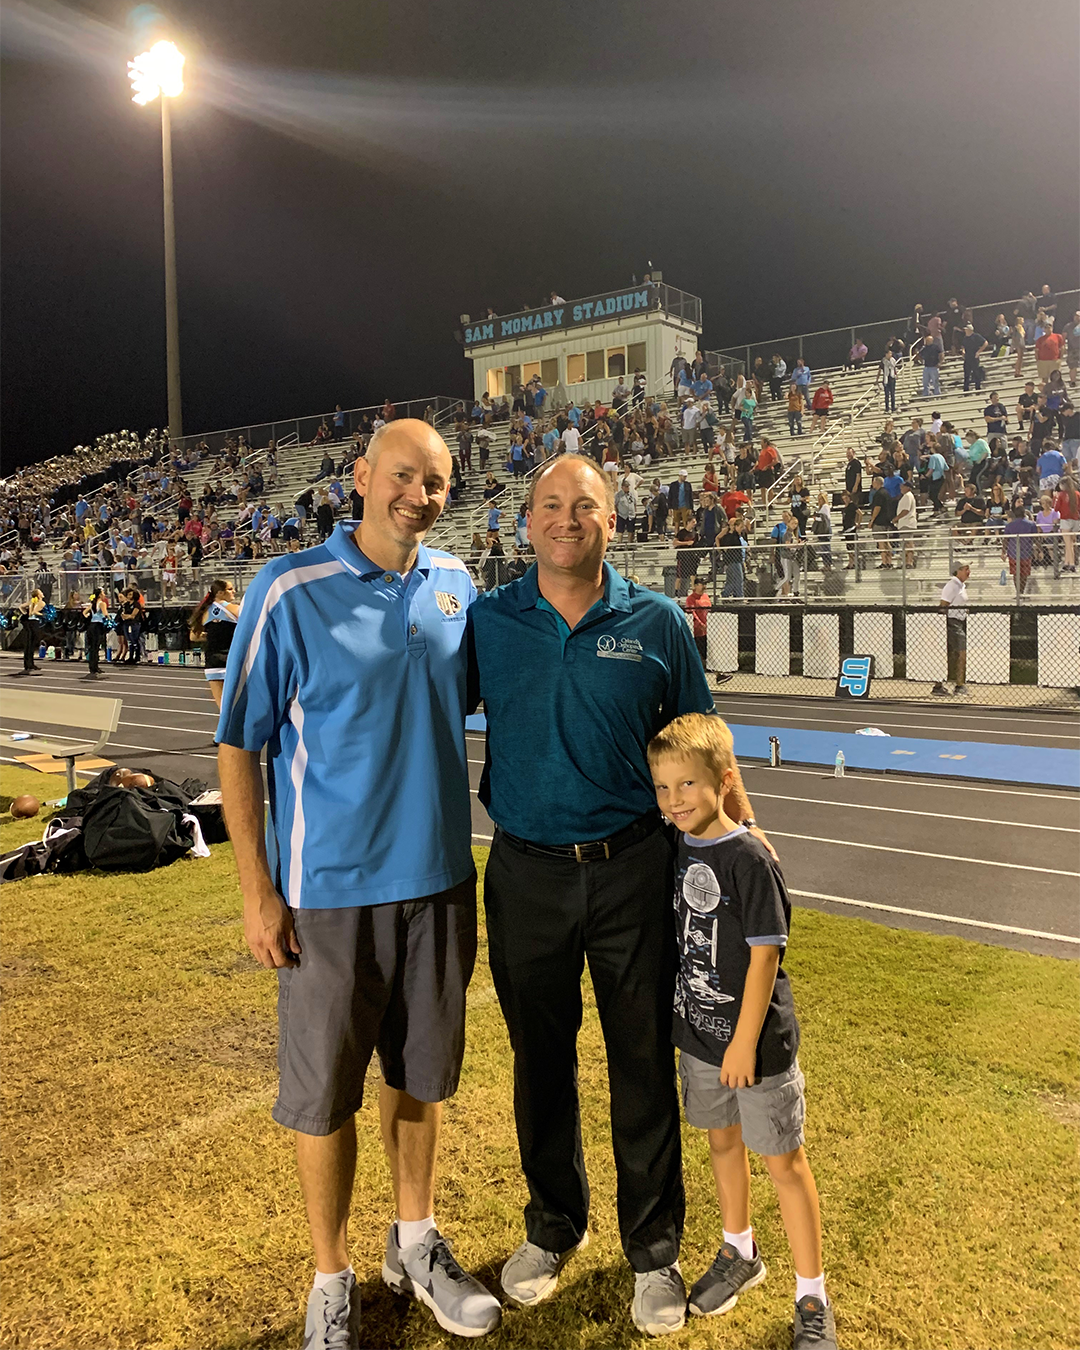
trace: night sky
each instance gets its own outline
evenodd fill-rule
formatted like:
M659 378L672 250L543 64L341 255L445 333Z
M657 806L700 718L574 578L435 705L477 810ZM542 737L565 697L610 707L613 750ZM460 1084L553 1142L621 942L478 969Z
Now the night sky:
M795 4L510 2L288 0L175 0L169 33L188 56L189 92L172 102L185 432L395 399L471 391L471 368L453 338L458 315L537 304L553 287L569 299L622 285L653 261L668 282L702 296L709 348L906 313L913 301L982 303L1079 281L1080 11L1074 0ZM129 6L96 2L77 8L11 3L4 24L2 206L3 451L5 467L67 450L105 431L166 421L159 112L131 104L124 62L141 49Z

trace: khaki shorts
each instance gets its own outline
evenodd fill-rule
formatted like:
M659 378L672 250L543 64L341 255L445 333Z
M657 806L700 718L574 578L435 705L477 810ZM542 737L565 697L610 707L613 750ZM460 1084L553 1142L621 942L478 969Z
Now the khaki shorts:
M309 1135L334 1133L362 1104L365 1075L373 1052L378 1053L383 1079L390 1086L424 1102L440 1102L456 1092L464 1051L465 994L474 966L477 945L476 875L438 895L415 900L360 907L292 910L302 954L298 964L278 970L279 1093L271 1115L278 1124Z
M748 1088L731 1089L720 1084L720 1069L680 1050L679 1075L685 1114L688 1124L701 1129L725 1129L740 1123L744 1145L758 1155L777 1156L792 1152L804 1143L805 1101L805 1081L797 1061L783 1073L766 1077Z

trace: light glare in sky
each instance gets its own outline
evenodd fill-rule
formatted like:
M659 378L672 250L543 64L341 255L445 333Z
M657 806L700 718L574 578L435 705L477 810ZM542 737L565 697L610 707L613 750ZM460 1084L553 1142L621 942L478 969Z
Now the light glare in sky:
M143 106L160 95L172 97L179 95L184 88L182 71L185 58L173 43L165 40L153 44L149 51L141 54L128 64L130 78L134 92L132 101Z

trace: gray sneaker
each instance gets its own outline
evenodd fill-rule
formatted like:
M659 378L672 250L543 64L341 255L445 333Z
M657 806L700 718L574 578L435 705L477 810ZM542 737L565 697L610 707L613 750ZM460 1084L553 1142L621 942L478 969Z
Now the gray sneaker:
M635 1274L635 1292L632 1307L632 1318L637 1329L651 1336L665 1335L679 1330L685 1325L687 1305L686 1291L678 1262L651 1272Z
M755 1256L750 1260L741 1257L737 1249L725 1242L720 1248L711 1266L692 1288L689 1299L689 1309L694 1315L709 1316L726 1313L735 1307L740 1295L759 1285L766 1279L767 1269L755 1245Z
M806 1295L796 1304L793 1329L794 1333L793 1350L837 1350L835 1323L831 1304L823 1304L822 1300L813 1295Z
M531 1306L553 1294L557 1286L559 1273L572 1256L588 1246L589 1236L587 1230L576 1245L561 1253L552 1252L527 1241L518 1247L503 1266L500 1279L503 1290L512 1301L523 1306Z
M308 1299L304 1339L301 1350L360 1350L360 1293L353 1273L348 1273L331 1281L322 1289L312 1289Z
M465 1272L453 1256L449 1244L436 1229L429 1230L422 1241L406 1249L398 1248L397 1225L393 1223L389 1229L382 1279L394 1292L415 1297L429 1308L443 1329L464 1337L478 1337L496 1329L501 1319L501 1303L479 1281Z
M953 691L954 695L964 696L968 694L968 687L962 683L955 686Z

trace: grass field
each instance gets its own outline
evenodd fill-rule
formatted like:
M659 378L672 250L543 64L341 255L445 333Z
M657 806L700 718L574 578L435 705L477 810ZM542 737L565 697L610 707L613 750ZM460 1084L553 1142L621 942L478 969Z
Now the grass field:
M228 1349L298 1347L311 1268L290 1140L268 1117L274 1089L274 977L256 967L244 948L230 848L219 845L207 861L183 861L149 876L44 878L3 886L3 1251L0 1343L6 1350ZM810 1153L822 1195L828 1277L842 1345L850 1350L1073 1350L1080 1342L1078 965L797 910L788 960L803 1028ZM461 1090L447 1107L437 1213L461 1260L495 1289L500 1264L522 1237L523 1190L513 1133L509 1047L482 951L470 992L468 1047ZM590 1247L568 1267L557 1297L533 1310L510 1310L488 1346L609 1349L641 1341L627 1316L633 1281L618 1247L602 1046L594 1006L587 1004L581 1043L583 1127L594 1200ZM352 1253L363 1291L366 1346L432 1348L453 1342L421 1308L397 1300L377 1279L392 1204L372 1093L359 1118L360 1145ZM768 1178L755 1164L755 1222L770 1278L725 1318L692 1321L670 1344L697 1347L789 1347L793 1275ZM681 1264L692 1280L712 1258L721 1232L702 1136L684 1132L688 1217ZM4 767L0 793L62 796L63 782ZM0 828L0 847L41 836L41 819Z

